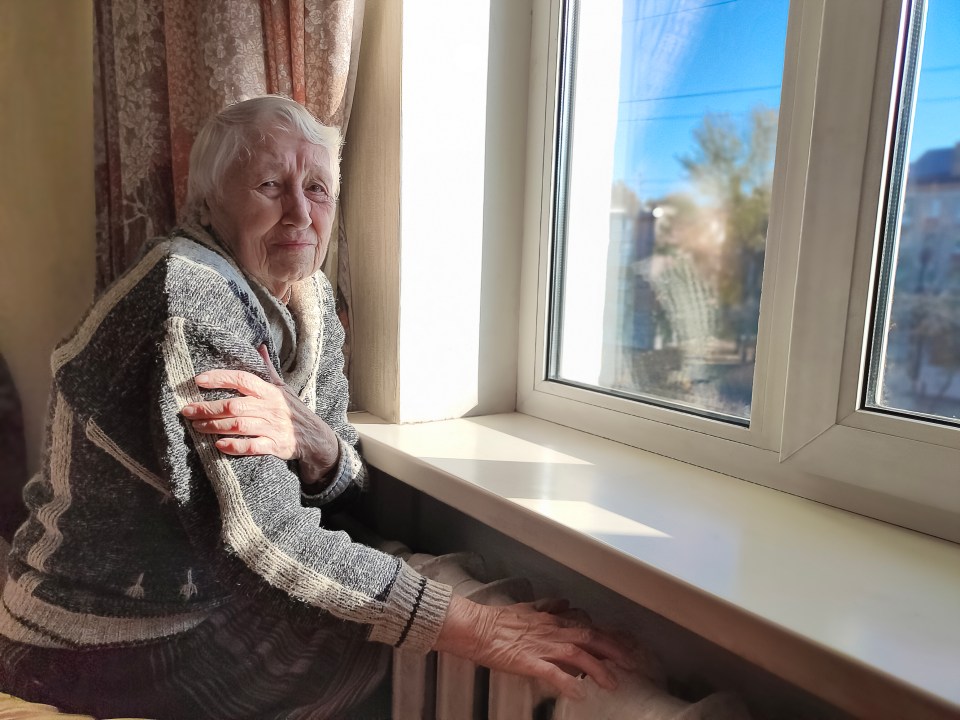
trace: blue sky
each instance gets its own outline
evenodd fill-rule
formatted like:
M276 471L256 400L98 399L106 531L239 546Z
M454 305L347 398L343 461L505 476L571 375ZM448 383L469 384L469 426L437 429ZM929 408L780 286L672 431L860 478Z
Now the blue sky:
M911 160L915 159L928 149L954 146L960 139L960 3L956 0L930 0L929 5L911 151Z
M692 132L705 113L727 113L736 121L747 121L751 109L759 105L777 108L779 104L789 0L625 0L620 85L620 109L615 177L624 180L644 199L655 198L686 185L684 172L676 157L692 150ZM930 148L952 146L960 137L960 0L930 0L925 50L911 158Z

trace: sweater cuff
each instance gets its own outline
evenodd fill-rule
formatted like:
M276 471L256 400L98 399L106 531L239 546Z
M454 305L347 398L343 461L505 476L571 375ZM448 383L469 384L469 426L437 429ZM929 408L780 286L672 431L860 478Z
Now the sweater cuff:
M312 493L305 491L301 483L301 498L311 505L320 506L328 503L342 494L352 485L357 485L360 489L364 489L366 485L366 469L361 458L354 447L338 436L338 442L340 459L332 480L319 493Z
M369 635L370 640L386 643L402 650L421 654L430 651L436 643L446 616L452 593L451 586L423 577L406 563L402 563L396 580L387 598L385 611L393 620L388 620L381 626L375 626Z

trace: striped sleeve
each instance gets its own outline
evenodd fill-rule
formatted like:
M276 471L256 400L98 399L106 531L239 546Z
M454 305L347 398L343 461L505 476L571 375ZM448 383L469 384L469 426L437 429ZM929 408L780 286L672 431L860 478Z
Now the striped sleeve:
M210 525L219 528L217 565L243 584L267 585L282 592L283 596L322 609L342 619L368 625L369 639L412 650L426 651L435 643L444 619L451 592L449 586L422 577L401 560L354 542L343 532L328 531L320 526L320 511L300 503L300 481L284 461L272 456L236 457L223 454L214 446L214 437L198 433L178 415L186 403L223 397L226 391L199 391L193 379L198 373L218 368L242 369L265 376L257 350L218 327L182 318L171 318L166 324L158 405L161 416L163 452L174 492L188 531L209 532ZM204 504L205 482L212 490L216 501Z
M310 492L307 486L301 488L301 498L306 504L317 507L325 507L332 506L335 500L349 499L354 492L365 489L367 473L365 465L355 447L338 434L339 460L331 475L330 479L319 492Z
M339 438L340 461L332 478L319 493L311 493L306 487L302 496L306 503L319 507L327 505L340 498L349 497L354 491L367 489L367 469L357 449L358 434L347 418L349 394L348 384L343 371L344 363L343 347L345 334L336 312L336 304L332 288L325 276L319 273L316 279L321 308L322 344L319 353L316 377L316 412L334 431Z

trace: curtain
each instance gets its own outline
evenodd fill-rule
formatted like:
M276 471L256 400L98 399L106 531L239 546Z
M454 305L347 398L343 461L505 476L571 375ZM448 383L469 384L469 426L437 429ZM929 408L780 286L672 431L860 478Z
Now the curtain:
M95 170L97 222L97 294L134 262L147 238L165 233L174 226L185 199L189 152L194 136L209 116L227 104L265 93L280 93L300 102L325 124L336 126L346 135L359 54L364 0L95 0ZM339 216L323 269L338 291L338 310L348 332L345 354L349 357L349 270L342 220Z

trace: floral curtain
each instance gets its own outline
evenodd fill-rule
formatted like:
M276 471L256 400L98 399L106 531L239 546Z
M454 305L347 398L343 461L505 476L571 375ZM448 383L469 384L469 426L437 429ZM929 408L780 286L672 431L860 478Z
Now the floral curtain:
M95 155L97 226L97 289L99 293L133 263L146 239L167 232L175 223L185 197L189 153L193 138L206 119L227 104L265 93L280 93L301 102L324 123L338 127L346 134L359 54L364 0L95 0ZM349 331L349 271L341 217L323 269L338 290L341 318Z

